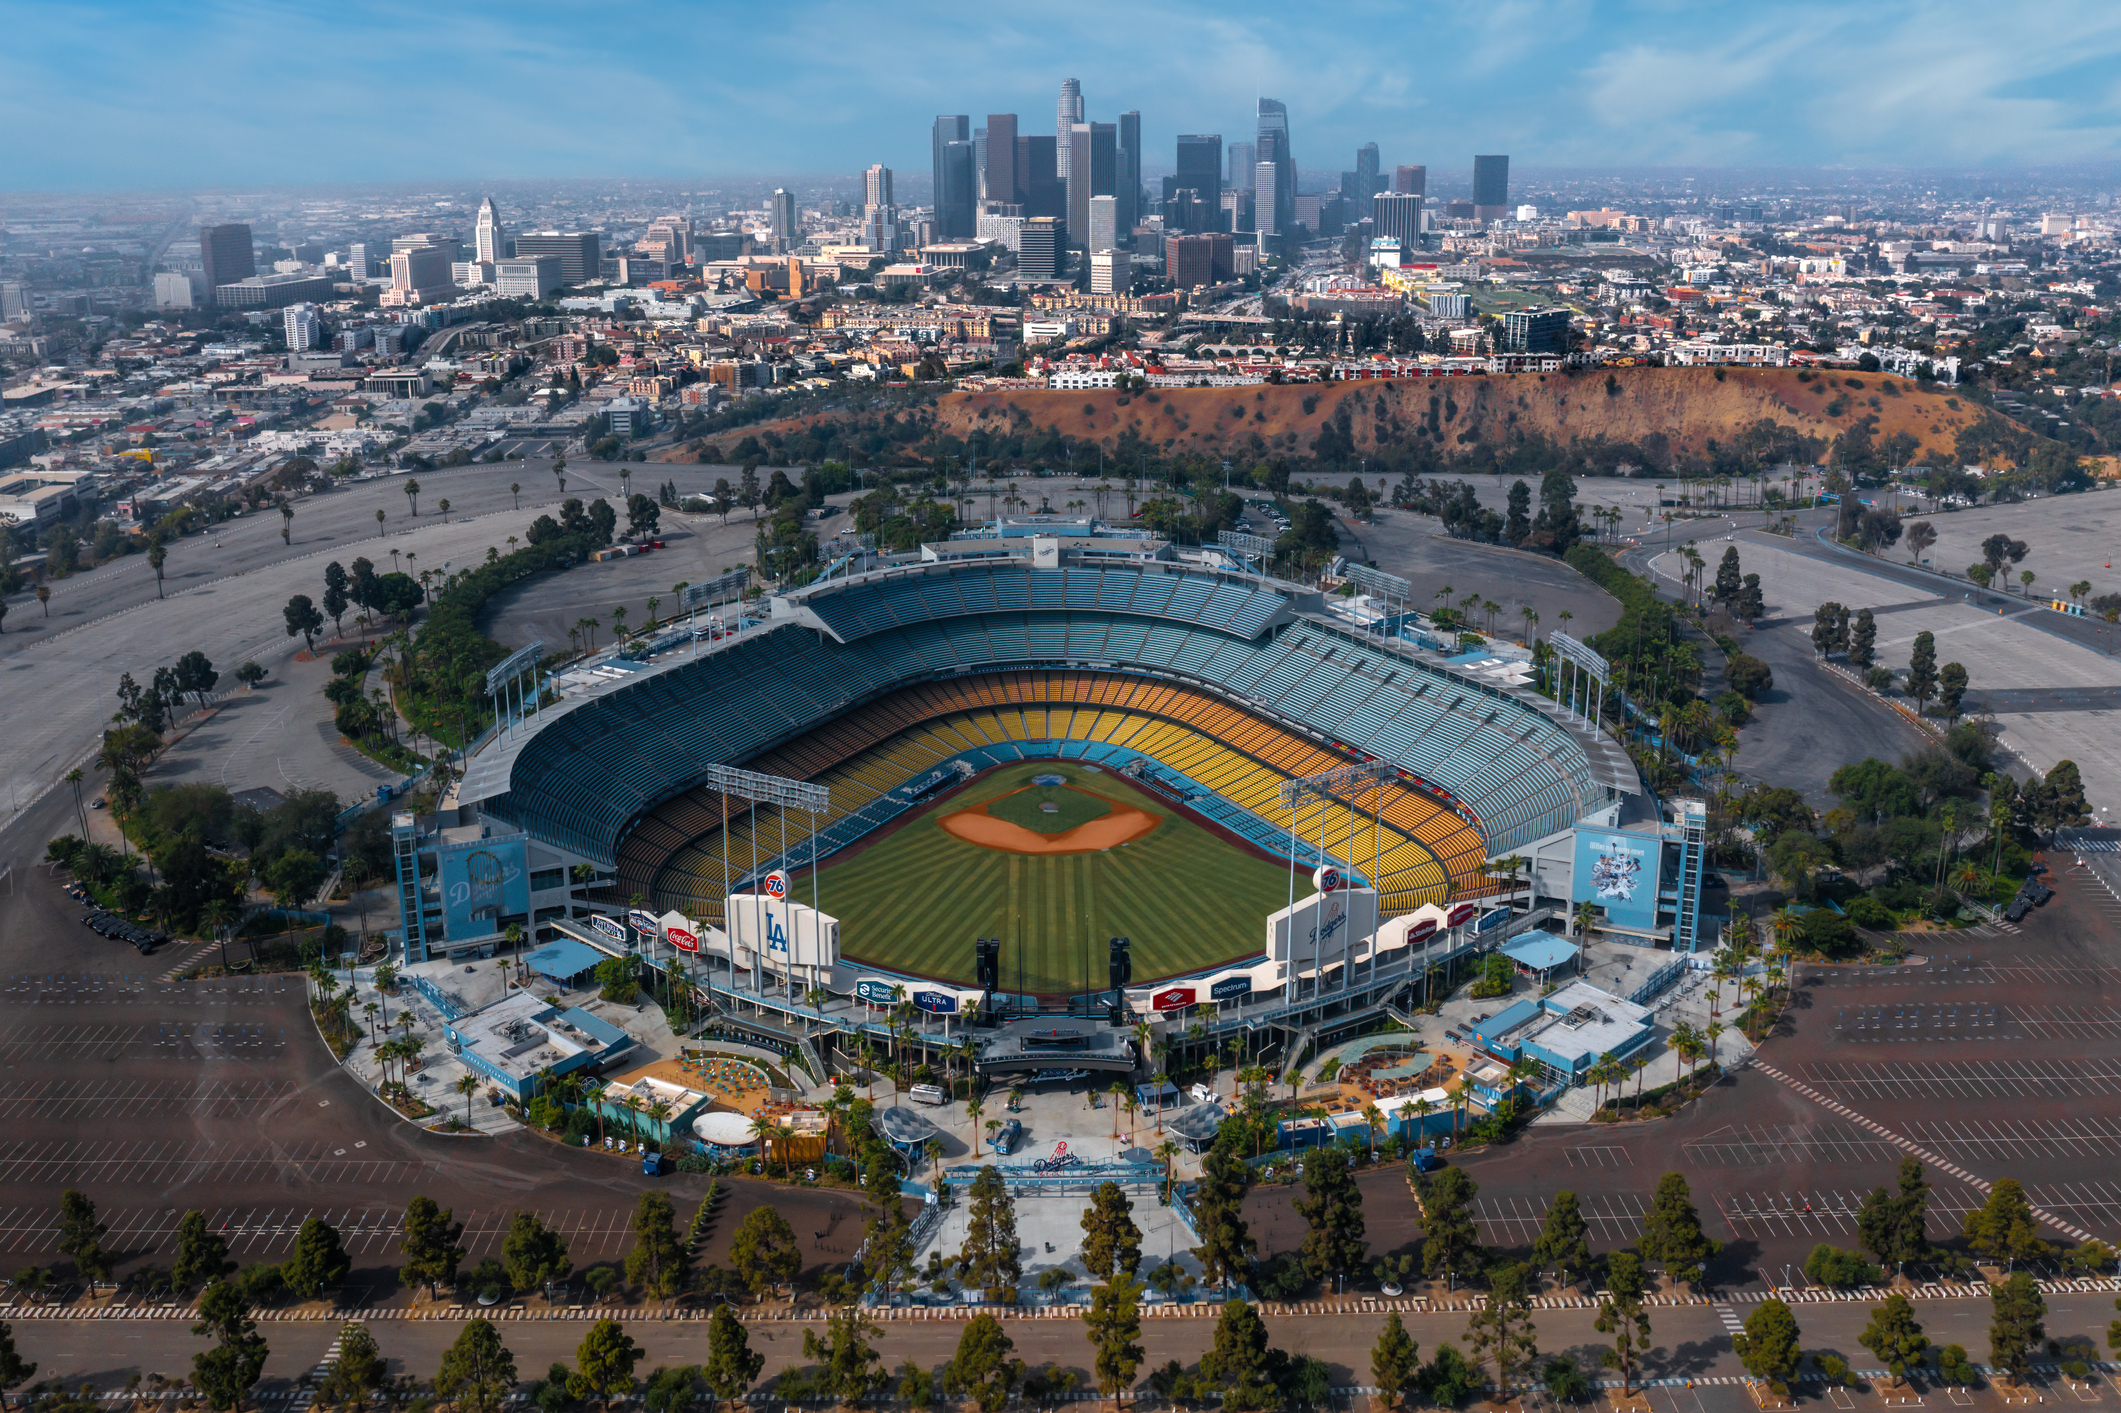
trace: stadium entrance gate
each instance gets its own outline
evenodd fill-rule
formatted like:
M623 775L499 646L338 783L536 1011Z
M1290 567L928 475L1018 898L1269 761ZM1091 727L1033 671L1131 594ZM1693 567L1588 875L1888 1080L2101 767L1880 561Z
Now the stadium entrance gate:
M1166 1172L1162 1164L1119 1160L1058 1162L1043 1158L1034 1161L996 1165L1011 1196L1085 1196L1107 1181L1135 1191L1159 1191ZM971 1185L985 1165L960 1165L943 1169L941 1182L957 1196Z

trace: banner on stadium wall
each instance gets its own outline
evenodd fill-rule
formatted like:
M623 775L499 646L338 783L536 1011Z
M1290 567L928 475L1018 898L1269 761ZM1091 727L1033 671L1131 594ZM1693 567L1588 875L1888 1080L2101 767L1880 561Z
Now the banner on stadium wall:
M1600 908L1615 928L1646 932L1655 929L1663 845L1662 836L1578 828L1576 836L1571 903L1589 902Z
M1180 1009L1195 1003L1197 993L1193 987L1168 987L1152 993L1151 1004L1153 1009L1160 1012Z

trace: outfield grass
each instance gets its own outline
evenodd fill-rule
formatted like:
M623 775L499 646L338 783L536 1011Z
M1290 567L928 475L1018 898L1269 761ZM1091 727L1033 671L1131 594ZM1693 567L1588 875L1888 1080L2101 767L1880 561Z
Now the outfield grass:
M1108 937L1131 937L1136 982L1181 973L1262 949L1267 915L1288 902L1289 870L1241 850L1145 792L1074 763L1030 762L998 770L926 807L888 837L837 862L828 859L819 880L820 906L841 922L842 951L850 960L972 985L975 937L1003 938L1003 989L1047 993L1082 991L1087 943L1092 988L1104 986ZM938 817L1021 790L1038 774L1056 774L1115 805L1148 812L1162 821L1148 836L1104 852L1043 856L1006 853L963 842L940 828ZM1021 795L1041 832L1058 832L1057 817L1036 815L1037 796L1065 797L1073 791L1033 789ZM1295 895L1309 896L1309 878L1299 873ZM1017 977L1019 923L1023 940L1021 988Z

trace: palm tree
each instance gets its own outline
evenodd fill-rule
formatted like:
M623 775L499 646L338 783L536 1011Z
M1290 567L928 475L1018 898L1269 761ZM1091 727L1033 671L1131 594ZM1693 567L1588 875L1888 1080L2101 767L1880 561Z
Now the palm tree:
M454 1087L456 1091L464 1096L466 1101L466 1110L465 1121L467 1128L471 1123L471 1097L478 1087L479 1080L475 1074L467 1073L456 1081Z
M804 993L803 999L805 1003L812 1005L817 1018L817 1028L822 1028L822 1005L824 1000L829 999L829 993L822 988L813 986Z
M1179 1150L1176 1142L1166 1139L1158 1145L1154 1151L1155 1155L1165 1166L1165 1182L1164 1201L1169 1202L1170 1190L1173 1174L1173 1160Z
M1598 919L1598 910L1596 904L1586 901L1578 904L1574 912L1574 918L1579 936L1588 938Z
M979 1156L980 1121L985 1111L983 1106L977 1099L968 1102L967 1115L971 1121L973 1157L976 1161Z
M1371 1162L1375 1163L1377 1155L1377 1131L1385 1122L1383 1114L1374 1102L1365 1105L1362 1111L1370 1136L1370 1150Z
M520 495L522 488L520 483L512 482L509 488L513 503L512 509L520 510Z
M1113 1140L1117 1140L1119 1136L1120 1104L1127 1092L1123 1082L1116 1081L1107 1089L1107 1094L1113 1101Z
M402 489L407 496L410 508L410 513L417 519L417 498L421 489L417 480L409 478Z

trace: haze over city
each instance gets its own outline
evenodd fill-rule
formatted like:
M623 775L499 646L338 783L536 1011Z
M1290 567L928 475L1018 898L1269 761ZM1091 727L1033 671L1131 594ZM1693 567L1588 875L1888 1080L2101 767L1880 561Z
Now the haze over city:
M1054 10L231 3L0 4L0 1398L26 1413L945 1407L1302 1413L1759 1413L2098 1404L2121 1385L2121 571L2121 16L2111 4L1868 3L1084 4Z

